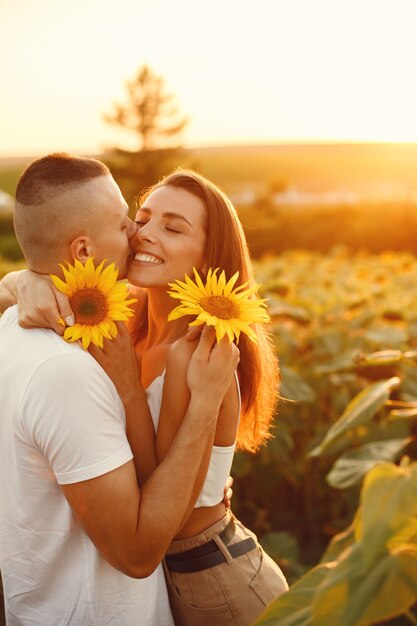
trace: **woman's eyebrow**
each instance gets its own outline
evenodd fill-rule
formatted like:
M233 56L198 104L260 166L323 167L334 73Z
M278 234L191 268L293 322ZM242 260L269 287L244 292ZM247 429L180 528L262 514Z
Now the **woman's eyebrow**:
M192 225L183 215L173 212L164 212L161 217L168 218L177 219L181 219L187 223L188 225L192 227ZM146 207L140 207L139 211L142 211L146 213L150 214L152 213L151 209L150 209Z

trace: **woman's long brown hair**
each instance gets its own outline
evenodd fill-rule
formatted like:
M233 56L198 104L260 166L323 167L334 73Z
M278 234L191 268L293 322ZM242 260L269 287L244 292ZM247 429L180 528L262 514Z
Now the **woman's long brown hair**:
M237 270L239 277L235 287L249 281L249 285L254 284L251 261L243 229L232 203L222 191L212 183L192 170L178 170L164 178L155 185L144 192L139 199L139 207L155 189L164 186L170 186L185 190L202 200L206 208L206 247L204 257L208 268L219 268L224 271L228 280ZM254 325L253 329L257 336L257 345L242 333L239 340L240 360L238 371L242 401L242 410L237 440L237 447L254 453L270 436L270 429L278 395L278 363L274 351L269 331L265 325ZM138 289L138 303L135 315L128 326L135 343L147 333L147 293Z

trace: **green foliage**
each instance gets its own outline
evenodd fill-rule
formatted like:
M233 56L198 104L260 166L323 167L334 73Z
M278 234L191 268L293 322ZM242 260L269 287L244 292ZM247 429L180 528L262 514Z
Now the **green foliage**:
M285 626L300 625L320 625L365 626L378 623L393 617L406 614L417 598L417 462L400 468L392 464L381 463L370 471L366 477L361 494L360 506L354 520L354 533L350 535L351 543L343 546L343 550L331 560L316 566L296 583L289 592L277 600L257 623Z
M244 226L252 256L257 259L268 253L275 255L281 251L296 248L329 252L335 245L342 244L354 250L367 249L375 253L385 250L408 250L417 253L417 205L414 194L406 192L417 186L417 171L414 165L417 155L417 145L352 145L228 147L197 149L178 149L180 142L174 131L186 120L175 112L173 118L164 119L163 99L168 97L159 78L151 72L146 80L127 92L126 105L116 105L114 113L109 116L114 122L126 124L127 133L137 140L131 150L116 148L107 154L97 156L109 165L134 213L133 200L143 189L178 167L193 167L223 188L233 198ZM334 206L275 203L275 195L289 189L307 189L313 192L339 189L359 192L356 203ZM0 187L13 195L19 174L30 159L0 159ZM362 191L386 186L386 180L395 180L401 191L390 196L360 198ZM248 191L251 199L247 205L240 198L242 192ZM161 104L161 110L155 110L154 95ZM146 116L145 124L141 126L140 117ZM124 110L133 109L133 118ZM145 144L141 137L143 131L147 137ZM147 100L152 107L147 111ZM131 82L138 81L137 75Z
M0 212L0 257L6 258L12 261L19 261L23 259L23 255L14 233L13 220L13 215L8 213L2 214Z
M13 167L9 166L4 168L0 168L0 189L13 196L14 197L15 192L21 169L18 167Z
M13 262L7 259L5 259L0 256L0 279L8 273L12 271L18 270L27 268L26 267L26 265L24 261L17 262Z
M404 441L413 434L413 423L407 412L414 411L413 399L417 398L417 369L416 365L417 331L417 259L408 253L386 253L374 255L363 252L354 254L338 247L328 255L302 251L287 251L276 257L267 257L254 263L256 279L262 284L262 295L268 299L274 337L282 373L281 397L273 440L254 457L238 453L233 469L236 497L233 506L237 515L260 536L273 532L288 532L298 541L299 555L297 562L309 566L318 562L330 538L350 524L357 506L359 486L357 482L347 489L333 489L325 479L337 459L351 450L376 442ZM357 395L375 383L378 394L368 418L348 429L328 448L329 454L312 457L308 454L323 442L327 432L337 421ZM397 376L402 383L393 390L391 401L397 403L386 410L384 403L387 393L384 381ZM415 448L411 441L407 446L407 454ZM364 395L372 398L374 392L368 390ZM289 577L292 583L296 578L291 571Z
M268 532L287 531L297 538L303 565L312 557L311 542L327 545L326 534L333 537L319 564L315 566L291 587L264 615L259 624L364 626L372 624L417 623L411 608L417 600L417 464L407 460L417 458L415 441L417 406L417 281L417 260L409 254L351 255L339 248L327 256L295 251L255 264L256 275L269 302L278 354L282 365L283 388L292 402L281 401L275 438L253 466L254 482L265 480L263 464L268 463L275 499L271 498L271 512L262 519L264 529L270 524ZM293 519L288 521L284 511L293 506ZM394 464L405 451L399 467ZM353 519L353 525L340 533ZM268 509L266 500L259 507Z

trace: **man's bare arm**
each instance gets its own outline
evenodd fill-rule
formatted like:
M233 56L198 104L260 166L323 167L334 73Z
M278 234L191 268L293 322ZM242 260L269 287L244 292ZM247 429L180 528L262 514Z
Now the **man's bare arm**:
M217 417L223 397L230 385L238 360L238 349L232 344L228 344L227 340L216 345L210 328L203 335L191 361L187 381L191 390L191 398L188 410L170 449L162 462L152 474L141 491L137 485L135 467L132 461L115 470L95 479L61 487L75 514L93 542L112 565L129 576L140 578L147 576L157 567L189 508L203 455L214 435Z
M103 349L99 348L91 344L88 350L106 372L113 382L124 405L126 417L126 433L133 454L138 484L141 488L157 466L155 444L155 431L147 401L147 397L140 381L140 368L139 359L134 349L131 338L124 323L117 321L118 335L116 339L110 340L105 339Z

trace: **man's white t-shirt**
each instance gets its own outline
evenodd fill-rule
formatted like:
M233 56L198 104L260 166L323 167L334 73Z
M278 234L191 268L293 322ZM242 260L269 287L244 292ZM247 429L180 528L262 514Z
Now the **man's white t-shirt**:
M17 324L17 307L10 307L0 320L0 569L3 581L8 626L70 626L144 625L155 626L173 624L161 565L146 579L133 579L117 571L102 557L75 518L59 486L94 478L119 467L133 458L126 436L124 407L111 380L89 353L77 345L66 343L52 331L43 329L23 330Z

